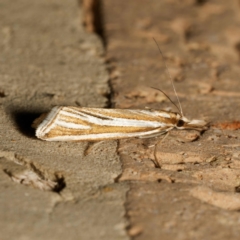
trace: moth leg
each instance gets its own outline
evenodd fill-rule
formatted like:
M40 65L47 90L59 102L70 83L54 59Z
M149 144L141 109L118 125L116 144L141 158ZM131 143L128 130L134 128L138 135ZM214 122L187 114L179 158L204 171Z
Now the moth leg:
M158 141L157 142L154 146L154 158L153 162L156 168L161 168L161 167L157 159L157 154L156 156L157 150L157 146L163 142L169 134L169 132L167 132L165 136L161 139Z
M160 127L159 132L154 133L143 136L138 137L140 138L151 138L160 136L165 134L174 128L172 127L164 127L166 128L161 128Z
M162 135L166 134L166 131L162 132L160 132L156 133L143 136L137 137L142 139L147 138L151 138L158 137Z

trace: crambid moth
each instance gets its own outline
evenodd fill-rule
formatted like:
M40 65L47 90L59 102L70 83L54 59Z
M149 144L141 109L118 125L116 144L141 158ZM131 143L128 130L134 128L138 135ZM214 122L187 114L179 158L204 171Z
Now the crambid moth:
M148 109L144 110L136 109L109 109L95 108L73 107L65 107L54 107L42 122L42 116L34 123L36 124L41 121L36 130L36 136L42 140L53 141L94 141L126 138L135 137L144 138L155 137L168 132L174 128L179 129L193 129L201 131L206 129L206 122L202 120L190 120L178 113L160 110L154 110Z

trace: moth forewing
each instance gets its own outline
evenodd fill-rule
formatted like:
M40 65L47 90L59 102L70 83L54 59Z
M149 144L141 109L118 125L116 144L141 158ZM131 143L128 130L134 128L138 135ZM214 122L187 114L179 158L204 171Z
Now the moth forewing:
M43 122L41 117L35 121L37 122L42 121L38 126L36 130L36 136L42 140L53 141L94 141L125 138L136 137L145 138L158 136L167 132L174 128L181 129L192 129L203 130L206 125L205 121L195 120L190 121L186 118L177 113L160 110L123 109L113 109L91 108L69 107L54 107L47 115Z
M51 141L79 141L87 140L94 141L110 139L115 139L133 137L137 137L154 134L161 132L161 129L167 125L164 120L165 118L170 116L167 113L155 111L150 112L145 110L115 109L86 108L66 107L55 107L50 112L42 123L37 127L36 136L41 139ZM159 122L159 118L164 119Z

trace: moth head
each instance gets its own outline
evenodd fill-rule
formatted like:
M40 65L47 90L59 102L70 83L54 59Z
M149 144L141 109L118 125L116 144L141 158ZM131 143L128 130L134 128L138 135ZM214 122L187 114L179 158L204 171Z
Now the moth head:
M195 119L194 120L190 120L183 116L181 116L178 120L176 124L176 128L179 129L188 129L202 131L207 129L208 127L207 128L208 123L207 122L203 120L199 120Z

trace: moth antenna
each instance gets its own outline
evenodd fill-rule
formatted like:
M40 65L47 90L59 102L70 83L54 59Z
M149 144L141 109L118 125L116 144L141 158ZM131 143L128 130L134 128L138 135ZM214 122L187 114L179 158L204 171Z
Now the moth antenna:
M154 87L150 87L152 88L159 91L164 94L173 105L177 108L179 112L181 112L179 108L171 99L165 92L160 89Z
M166 70L171 82L175 95L176 95L179 106L179 108L177 107L178 110L180 110L181 115L184 116L183 113L181 104L177 93L174 85L172 77L168 69L168 67L166 61L162 52L156 40L155 39L154 37L153 39L155 42L162 57L163 61L165 65ZM163 94L164 93L165 97L166 95L170 101L176 106L177 105L173 103L173 102L164 92L160 90Z

